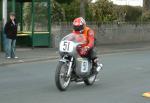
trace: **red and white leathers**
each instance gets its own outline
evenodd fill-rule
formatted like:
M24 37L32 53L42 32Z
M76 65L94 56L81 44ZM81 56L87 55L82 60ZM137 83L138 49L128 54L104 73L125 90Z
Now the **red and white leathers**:
M94 31L89 28L90 27L85 27L82 33L81 33L78 31L73 31L73 34L76 35L83 35L84 41L85 39L85 44L82 45L83 48L92 49L94 46L95 39L94 38ZM80 38L79 37L79 39L80 39Z
M88 27L87 28L85 20L81 17L74 19L73 24L74 28L73 33L75 35L83 35L85 42L86 43L82 45L83 51L85 51L85 52L93 48L94 46L95 39L94 38L94 31ZM78 39L80 39L79 37Z
M98 72L99 70L98 71L99 67L98 69L99 66L101 69L102 65L102 63L100 67L98 61L99 61L97 57L96 52L94 50L95 39L94 36L95 34L93 30L86 26L86 24L85 20L81 17L78 18L74 19L73 24L73 29L74 27L73 34L76 35L82 35L84 38L85 42L82 46L81 44L81 49L79 49L80 54L81 56L85 56L88 57L88 58L93 60L96 65L97 69L96 71ZM80 42L80 38L76 38L79 39Z

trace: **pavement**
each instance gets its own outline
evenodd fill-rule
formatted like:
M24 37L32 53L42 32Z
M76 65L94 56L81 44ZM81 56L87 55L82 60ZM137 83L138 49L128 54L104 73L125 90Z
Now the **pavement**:
M31 62L42 61L54 59L60 58L59 57L58 49L54 48L41 48L37 47L39 48L33 48L35 49L29 48L17 48L16 51L16 55L20 58L16 59L7 59L5 58L5 54L4 52L0 52L0 66L3 65L15 64L22 63ZM150 50L150 42L143 42L141 43L137 43L121 44L105 45L101 45L97 47L96 52L97 50L98 55L106 54L107 53L111 53L126 52L137 51L146 50Z

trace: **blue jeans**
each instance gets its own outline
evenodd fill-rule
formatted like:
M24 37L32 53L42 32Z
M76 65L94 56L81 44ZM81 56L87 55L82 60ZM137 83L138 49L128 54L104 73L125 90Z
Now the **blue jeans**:
M7 42L6 45L6 52L5 50L6 54L6 57L9 57L14 58L15 56L16 42L16 40L10 39L7 38L6 41Z
M3 32L3 36L2 34L3 40L3 48L6 53L7 40L6 34Z

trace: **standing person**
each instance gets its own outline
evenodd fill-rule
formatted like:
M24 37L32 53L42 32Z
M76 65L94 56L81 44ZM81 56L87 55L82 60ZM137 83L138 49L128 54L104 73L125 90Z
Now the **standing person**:
M4 31L6 35L6 52L5 50L6 54L6 58L9 58L7 59L12 58L18 58L15 54L16 45L17 31L17 22L15 18L15 13L11 12L9 16L10 18L10 20L5 24Z

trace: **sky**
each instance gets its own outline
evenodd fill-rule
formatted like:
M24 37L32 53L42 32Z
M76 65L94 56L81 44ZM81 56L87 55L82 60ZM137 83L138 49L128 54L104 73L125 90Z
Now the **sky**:
M142 6L143 4L143 0L109 0L111 1L115 4L120 5L125 5L138 6ZM92 0L95 1L97 0Z
M143 4L143 0L110 0L113 1L114 4L123 5L127 5L138 6L142 6Z

